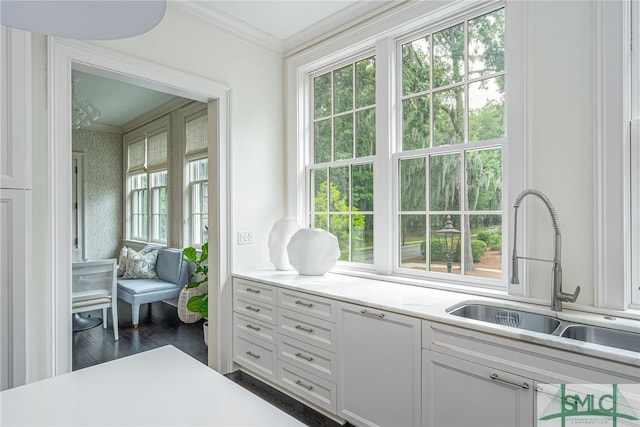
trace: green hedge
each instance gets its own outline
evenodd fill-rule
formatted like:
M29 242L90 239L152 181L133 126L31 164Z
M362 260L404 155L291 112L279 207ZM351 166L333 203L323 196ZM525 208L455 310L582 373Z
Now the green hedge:
M430 238L430 244L431 258L432 262L446 262L446 253L443 249L439 239L436 237ZM474 263L479 263L481 259L485 254L487 249L487 245L484 241L476 239L471 239L471 246ZM461 246L459 243L452 257L452 261L456 262L460 262ZM426 241L421 241L421 254L424 260L426 258Z

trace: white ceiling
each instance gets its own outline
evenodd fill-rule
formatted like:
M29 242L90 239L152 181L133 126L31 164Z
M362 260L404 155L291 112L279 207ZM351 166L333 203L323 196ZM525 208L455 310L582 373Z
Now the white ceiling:
M248 24L264 31L280 39L285 40L330 16L358 2L358 0L298 0L294 1L288 0L242 0L238 1L220 0L200 2L215 11L220 11L236 18Z
M228 31L284 54L293 47L299 47L315 38L329 34L346 26L350 26L371 15L407 0L169 0L169 6L176 7L223 28ZM74 70L73 75L80 79L75 88L75 94L78 101L89 100L101 111L102 115L95 123L101 125L118 129L130 121L171 100L174 96L135 86L122 82Z

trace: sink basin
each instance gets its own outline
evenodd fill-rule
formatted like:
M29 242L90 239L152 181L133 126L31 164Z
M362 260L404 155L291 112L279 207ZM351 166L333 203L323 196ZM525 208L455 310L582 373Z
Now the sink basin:
M480 304L467 304L452 310L450 314L461 317L521 329L550 334L554 332L560 324L559 320L553 317L535 313L495 306Z
M590 343L603 345L636 352L640 352L640 333L636 333L612 329L589 325L568 325L559 336Z

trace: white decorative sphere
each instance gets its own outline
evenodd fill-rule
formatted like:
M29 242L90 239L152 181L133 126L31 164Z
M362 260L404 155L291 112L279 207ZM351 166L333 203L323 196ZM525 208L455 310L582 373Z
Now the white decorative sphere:
M289 262L289 258L287 252L287 244L294 233L301 228L294 218L290 217L285 217L275 222L268 237L268 243L270 258L271 261L275 266L277 270L293 270L293 268Z
M323 229L311 228L305 228L297 231L291 238L287 246L287 250L290 264L302 275L317 276L323 275L334 267L340 256L340 250L336 236Z

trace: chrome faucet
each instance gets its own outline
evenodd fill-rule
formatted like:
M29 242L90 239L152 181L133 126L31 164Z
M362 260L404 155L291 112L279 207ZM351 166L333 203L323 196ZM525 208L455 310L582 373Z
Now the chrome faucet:
M558 218L556 211L548 198L540 191L533 189L526 189L519 194L513 204L514 209L514 240L512 256L512 273L511 284L519 284L518 271L518 259L522 259L549 262L553 263L553 283L551 309L555 311L562 311L562 302L575 302L580 291L580 286L577 286L573 294L562 292L561 246L561 236ZM516 248L517 230L517 213L521 202L527 195L534 195L540 198L544 202L550 213L554 231L554 260L518 256Z

